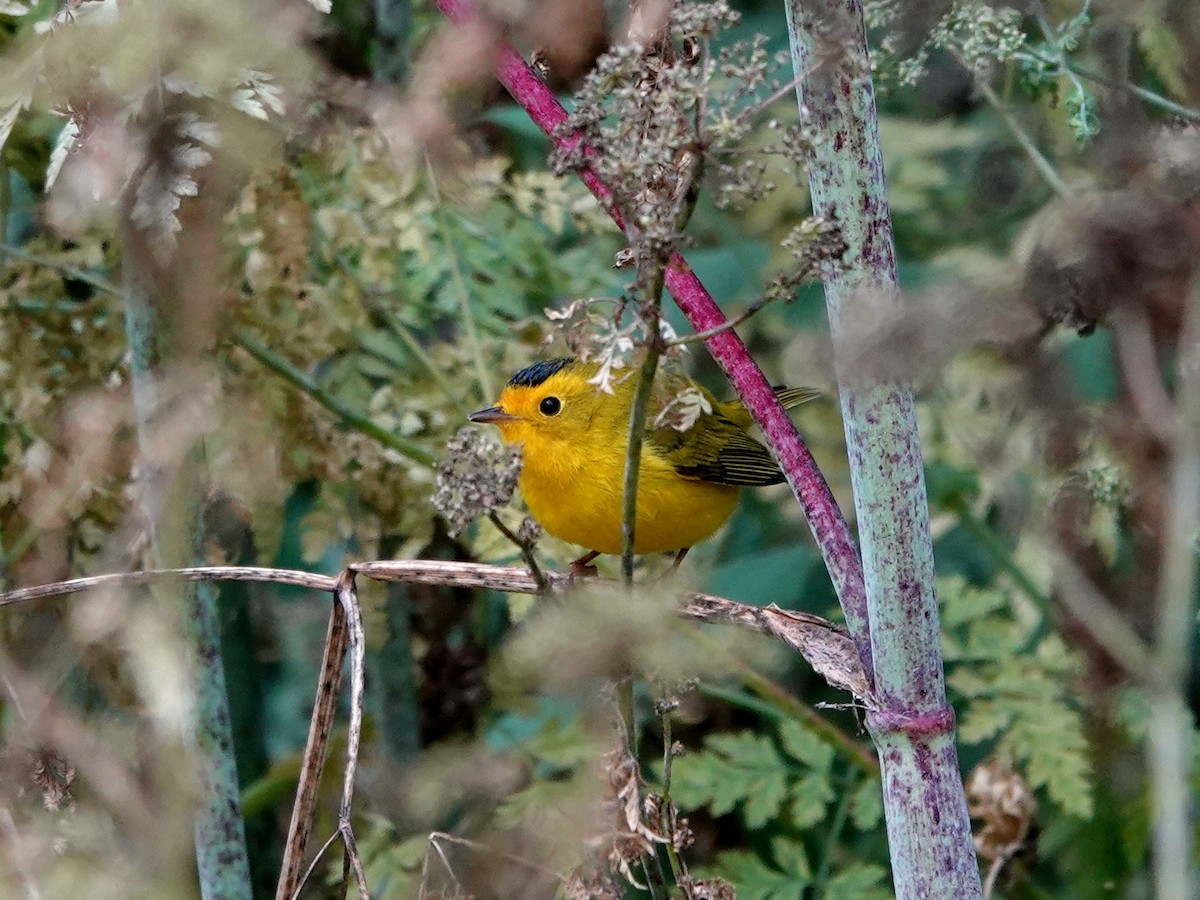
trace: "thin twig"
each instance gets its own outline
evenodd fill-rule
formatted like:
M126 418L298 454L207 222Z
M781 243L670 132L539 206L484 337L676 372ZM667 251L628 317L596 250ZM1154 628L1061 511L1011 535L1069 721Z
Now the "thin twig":
M431 468L436 462L435 457L422 446L390 431L351 409L325 389L306 373L244 331L234 331L231 336L234 343L246 350L252 357L302 391L319 404L358 430L387 447L396 451L412 461Z
M464 325L467 339L473 358L479 387L484 399L488 400L494 396L490 375L483 357L482 344L479 338L464 277L459 264L457 252L452 243L443 215L440 211L444 209L434 168L428 154L425 155L426 168L435 205L434 220L441 219L439 223L460 307L460 315Z
M342 835L345 853L353 868L361 900L369 900L369 893L351 822L351 813L362 731L365 685L365 638L361 610L358 600L353 571L346 570L339 576L335 593L338 604L342 607L347 624L351 662L350 669L350 705L345 768L343 774L343 785L339 815L339 831Z
M719 325L696 333L676 337L666 342L666 346L670 348L705 342L725 332L733 329L743 323L763 309L770 302L768 298L762 297L746 307L743 311Z
M519 549L530 573L539 587L538 594L546 593L550 588L550 584L545 574L541 569L533 552L533 548L505 525L497 513L491 512L487 515L490 522L509 540Z
M341 836L339 832L335 831L326 839L301 877L294 891L288 895L287 900L298 900L300 893L314 873L317 866L333 844L339 840Z
M1053 563L1058 589L1054 596L1087 630L1100 646L1133 678L1147 685L1160 687L1165 684L1165 677L1153 655L1151 649L1093 583L1084 571L1065 554L1060 552Z
M567 877L539 863L489 846L485 844L445 832L432 832L428 838L430 844L436 848L438 841L444 841L489 854L529 869L552 877L561 883L566 883ZM443 861L452 876L455 875L443 855Z
M136 572L116 573L85 577L13 590L0 594L0 607L40 599L117 586L125 587L176 579L191 581L205 581L216 580L277 583L310 588L326 592L333 591L335 580L328 576L301 571L259 567L220 566L146 570Z
M865 676L842 627L813 614L747 604L704 593L690 593L676 612L680 617L709 623L732 624L779 638L803 654L832 685L866 698L869 694ZM87 577L0 593L0 607L107 587L139 585L161 580L215 581L226 580L287 584L333 592L338 579L307 572L259 567L214 566L154 570ZM448 560L385 560L351 563L346 571L381 581L394 581L457 587L490 589L504 592L538 594L538 581L527 571L518 567ZM546 572L545 577L552 587L567 587L574 576L563 572ZM341 663L331 658L322 666L326 676ZM589 579L590 583L613 584L602 579ZM340 618L329 627L345 628ZM332 617L341 617L336 604Z
M781 686L730 654L724 644L713 640L702 632L693 635L703 643L709 652L726 656L733 668L734 674L754 696L710 683L700 683L699 692L732 705L749 709L776 720L794 719L801 722L868 776L878 778L880 774L880 763L869 748Z
M1050 188L1061 197L1067 198L1072 196L1072 191L1056 170L1053 165L1042 153L1017 117L1003 100L998 96L985 79L976 75L959 52L952 49L951 53L960 64L972 74L976 89L993 108Z
M275 900L293 900L298 894L321 856L338 835L333 835L307 869L303 870L304 857L316 810L319 788L328 752L330 736L336 712L343 666L348 647L349 637L345 609L336 599L331 606L330 618L318 683L293 811L286 840ZM328 579L331 583L326 592L333 592L335 579Z
M664 845L675 883L686 873L687 869L680 856L675 843L676 822L671 799L671 783L674 757L671 721L671 713L669 709L663 711L660 718L663 732L663 784L658 826L668 839Z
M799 75L796 75L763 100L753 103L737 116L737 121L742 123L765 112L770 106L795 90L808 76L809 72L807 70Z

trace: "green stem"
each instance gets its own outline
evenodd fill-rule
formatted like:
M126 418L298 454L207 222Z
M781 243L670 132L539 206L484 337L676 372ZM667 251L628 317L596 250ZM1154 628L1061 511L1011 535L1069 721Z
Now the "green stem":
M738 675L746 686L758 696L754 696L707 682L701 683L698 689L701 694L780 722L791 719L803 722L806 727L820 737L850 762L870 777L878 778L880 771L878 762L862 744L831 723L815 710L792 697L768 679L749 671L738 671Z
M20 248L5 243L0 245L0 252L4 255L57 271L74 279L87 284L98 291L117 297L124 298L124 293L121 289L102 277L77 267L28 252Z
M659 341L652 339L648 345L639 375L630 411L628 442L623 485L622 528L622 573L626 584L632 584L634 563L637 495L641 456L650 400L655 376L660 356ZM657 319L653 324L657 330Z
M238 779L215 596L211 583L188 583L179 588L187 615L187 635L191 644L195 697L195 733L202 780L194 828L196 854L201 893L204 900L249 900L252 892L243 818L240 810ZM171 332L164 310L158 307L145 288L133 285L142 278L133 248L137 246L136 238L127 241L126 264L132 286L125 292L126 329L129 347L133 402L138 434L141 499L150 535L155 566L172 565L183 558L194 562L202 556L205 542L200 472L203 458L198 446L167 462L158 458L159 432L164 412L164 363L171 349Z
M395 450L412 461L431 468L437 460L429 451L417 444L391 432L353 410L322 387L310 376L244 331L233 332L232 340L265 366L305 393L316 402L339 417L342 421L386 447Z
M1064 67L1078 76L1114 89L1125 90L1147 103L1192 122L1200 122L1200 111L1187 107L1131 82L1115 80L1069 61L1065 61Z
M435 206L434 216L442 235L445 248L457 294L461 315L466 332L467 340L471 349L480 391L485 401L495 397L490 375L485 361L481 342L476 327L465 280L441 210L444 209L434 168L427 154L425 160Z
M861 0L788 0L786 6L794 72L805 77L797 100L803 125L816 136L807 169L813 212L837 223L847 246L839 265L826 267L823 276L859 532L870 635L869 671L874 675L872 703L865 719L882 761L883 802L897 898L982 898L982 888L955 742L953 710L946 699L933 550L920 439L911 382L899 364L904 348L882 354L892 361L879 366L863 352L864 328L895 312L900 300L894 239Z
M1020 121L1008 106L983 78L975 77L975 85L979 92L996 112L1019 145L1030 159L1047 185L1061 197L1068 198L1072 196L1072 191L1062 178L1049 160L1039 149ZM960 63L967 67L960 54L953 53Z
M959 521L964 528L988 554L996 565L1012 578L1017 587L1031 600L1035 603L1044 616L1052 612L1052 605L1049 597L1039 590L1027 573L1014 561L1008 548L999 536L986 524L975 516L965 504L960 503L952 507Z
M663 755L663 785L659 828L669 839L665 847L675 882L678 883L685 871L673 840L675 829L675 818L671 813L671 780L674 755L672 748L673 742L670 711L663 711L661 718L664 748Z
M821 862L814 877L814 884L820 892L826 885L836 851L839 846L853 796L851 789L854 781L853 770L845 769L842 776L839 793L839 798L824 846Z
M443 368L436 365L408 328L392 310L382 303L373 303L371 308L383 318L388 326L397 336L417 361L432 378L442 391L445 398L465 417L471 410L463 401L463 392L450 383Z

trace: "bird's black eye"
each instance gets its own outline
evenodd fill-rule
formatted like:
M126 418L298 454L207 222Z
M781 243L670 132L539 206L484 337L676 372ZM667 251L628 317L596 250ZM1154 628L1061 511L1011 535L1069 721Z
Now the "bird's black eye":
M561 411L562 405L560 399L554 396L548 396L541 401L539 407L541 413L547 416L552 416L556 415Z

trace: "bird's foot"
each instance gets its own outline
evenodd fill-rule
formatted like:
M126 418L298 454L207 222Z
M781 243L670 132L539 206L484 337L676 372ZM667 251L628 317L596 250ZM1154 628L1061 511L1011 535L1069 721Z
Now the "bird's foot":
M600 555L599 551L590 551L569 564L567 571L571 578L594 577L598 575L598 567L590 563Z
M658 580L664 580L670 578L675 575L691 547L686 547L676 551L673 555L673 560L669 568L658 577Z

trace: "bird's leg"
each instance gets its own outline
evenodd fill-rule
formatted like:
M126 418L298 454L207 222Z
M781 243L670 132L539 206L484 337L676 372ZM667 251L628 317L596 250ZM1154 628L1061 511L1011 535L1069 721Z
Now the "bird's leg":
M668 574L672 574L677 571L685 557L691 548L689 547L684 547L676 552Z
M590 563L601 554L599 551L590 551L570 563L568 567L568 572L571 577L581 577L594 576L598 575L598 568Z

